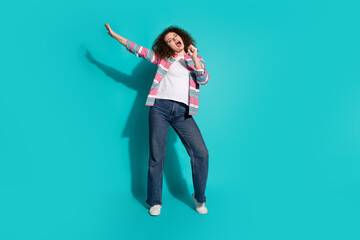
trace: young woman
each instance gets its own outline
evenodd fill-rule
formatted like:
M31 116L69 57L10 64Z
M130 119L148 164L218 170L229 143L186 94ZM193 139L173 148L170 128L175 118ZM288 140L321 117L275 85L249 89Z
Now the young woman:
M108 24L105 24L109 35L119 41L130 52L158 66L155 77L145 104L150 106L149 115L149 142L150 150L148 168L147 203L150 207L149 213L153 216L159 215L162 204L162 195L163 169L165 158L166 141L169 125L171 125L180 138L186 149L191 159L192 176L194 189L192 196L197 212L205 215L208 211L205 205L206 200L205 191L208 173L208 150L205 144L201 133L193 117L198 112L199 94L199 84L203 85L207 83L209 78L203 58L197 54L198 50L194 45L195 40L184 30L175 26L171 26L165 29L156 39L151 49L146 48L126 39L113 31Z

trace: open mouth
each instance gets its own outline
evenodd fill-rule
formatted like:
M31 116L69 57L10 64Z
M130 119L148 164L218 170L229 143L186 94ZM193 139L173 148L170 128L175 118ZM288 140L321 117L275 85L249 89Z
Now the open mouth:
M176 46L181 47L181 45L182 45L180 41L179 40L176 44Z

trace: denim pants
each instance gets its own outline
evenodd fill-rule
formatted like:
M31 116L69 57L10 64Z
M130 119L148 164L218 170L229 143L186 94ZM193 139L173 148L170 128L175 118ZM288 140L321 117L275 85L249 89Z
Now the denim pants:
M209 158L208 151L200 131L191 114L189 116L189 108L186 104L176 101L165 99L155 99L154 106L151 106L149 112L149 147L150 152L149 156L148 169L147 198L146 203L151 206L158 204L162 205L163 170L165 158L166 146L166 142L169 125L171 125L180 138L188 153L191 159L192 177L194 189L195 197L198 202L206 202L205 191L208 173L208 160Z

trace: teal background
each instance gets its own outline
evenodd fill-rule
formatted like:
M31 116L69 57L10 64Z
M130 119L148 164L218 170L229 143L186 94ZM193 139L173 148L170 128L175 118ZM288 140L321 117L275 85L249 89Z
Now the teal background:
M287 239L359 239L360 163L360 63L359 4L355 1L197 1L193 2L163 1L35 1L3 2L0 12L1 27L0 144L0 239L182 239ZM204 58L210 77L209 83L200 87L199 113L195 118L209 150L209 173L206 196L209 213L201 216L194 210L191 195L193 191L189 156L175 132L170 127L164 172L163 205L161 216L151 217L145 204L148 151L148 107L145 102L157 67L130 53L118 42L107 34L105 23L122 36L148 48L163 29L174 24L190 32L197 42L198 54Z

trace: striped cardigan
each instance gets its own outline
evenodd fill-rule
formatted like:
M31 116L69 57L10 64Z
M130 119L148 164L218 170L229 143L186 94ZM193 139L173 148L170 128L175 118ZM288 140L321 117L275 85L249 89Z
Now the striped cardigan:
M157 71L148 95L145 105L149 106L153 106L158 90L159 84L172 64L175 60L176 55L164 59L160 59L152 49L148 49L133 42L128 39L126 43L126 48L129 52L134 53L137 57L141 57L158 66ZM191 56L186 53L185 58L187 65L188 70L190 71L189 78L189 115L197 115L198 111L199 101L199 84L203 85L207 83L209 79L209 75L205 67L204 59L199 55L197 55L198 59L202 66L202 69L198 70L195 69L194 62L191 57Z

